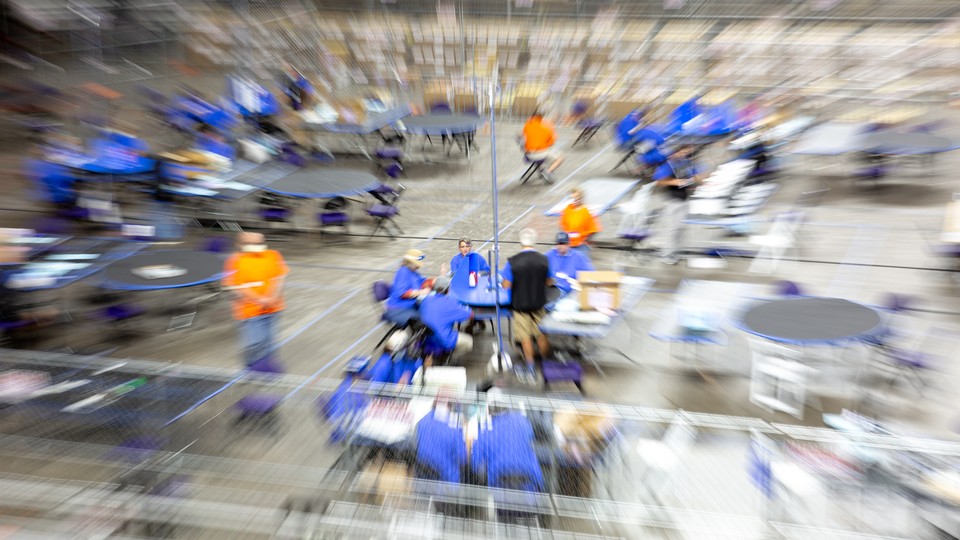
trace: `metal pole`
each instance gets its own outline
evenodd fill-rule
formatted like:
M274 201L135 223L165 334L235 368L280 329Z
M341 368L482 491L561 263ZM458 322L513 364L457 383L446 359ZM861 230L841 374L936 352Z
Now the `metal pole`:
M496 146L495 129L495 99L497 91L497 86L495 79L491 79L489 100L490 106L490 129L491 170L492 207L493 215L493 262L491 273L494 290L496 294L495 309L496 332L498 347L497 353L498 359L498 371L502 374L504 367L503 359L504 355L501 321L501 307L499 303L500 290L498 277L493 274L499 272L499 257L498 192Z

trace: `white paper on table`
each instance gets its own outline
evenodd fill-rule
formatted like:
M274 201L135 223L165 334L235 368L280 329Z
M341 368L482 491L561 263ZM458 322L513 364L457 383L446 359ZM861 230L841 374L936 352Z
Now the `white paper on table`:
M123 225L121 229L122 235L126 236L147 238L145 237L153 237L156 231L156 227L145 225Z
M134 274L145 279L162 279L176 277L187 274L187 270L183 268L172 265L154 265L137 268L132 270Z
M597 310L605 309L614 310L614 295L607 291L602 289L592 289L587 292L587 297L588 305Z
M50 255L45 258L46 261L52 261L56 262L63 261L72 261L95 260L101 256L97 254L74 253L76 254L67 253L65 254L56 254Z

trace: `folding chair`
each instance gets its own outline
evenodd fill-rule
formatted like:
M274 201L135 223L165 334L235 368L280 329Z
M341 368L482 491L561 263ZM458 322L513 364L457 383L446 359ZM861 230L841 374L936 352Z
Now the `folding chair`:
M765 273L770 274L776 271L786 254L792 250L796 254L798 247L798 240L799 232L805 217L803 212L797 211L789 211L777 215L774 220L767 234L763 235L754 235L749 238L750 244L760 247L748 271L754 273Z
M525 171L520 178L520 184L523 185L532 177L536 174L543 180L545 184L551 184L552 180L548 177L543 169L546 159L532 160L525 153L524 158L524 162L529 164L528 168Z
M393 191L393 195L382 198L386 202L371 205L365 212L374 219L375 225L370 235L375 235L382 229L390 238L395 238L397 234L404 234L402 230L393 219L400 214L398 203L405 189L404 185L399 185Z
M341 227L344 235L349 235L349 230L348 226L350 218L347 211L349 202L345 197L336 197L329 200L323 205L323 210L317 216L318 223L321 231L326 227ZM348 237L344 236L345 241L349 241Z
M614 268L621 270L628 265L625 260L626 256L644 263L640 258L642 246L651 234L649 226L650 216L649 210L651 197L655 184L649 183L636 192L630 201L620 206L623 216L617 231L617 237L624 241L624 245L614 262Z
M750 391L750 402L769 411L781 411L802 420L806 401L806 388L807 380L816 370L799 362L800 353L789 348L764 341L750 340L752 359Z

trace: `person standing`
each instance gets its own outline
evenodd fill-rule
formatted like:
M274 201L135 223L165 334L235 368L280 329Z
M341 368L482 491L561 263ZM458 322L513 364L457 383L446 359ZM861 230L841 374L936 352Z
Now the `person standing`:
M268 249L263 235L259 233L243 232L237 236L237 251L226 260L224 271L226 275L223 281L224 286L235 293L233 309L234 316L239 322L244 363L249 367L270 357L275 346L276 324L278 317L284 306L282 291L288 268L282 255L277 251Z
M570 191L570 204L563 210L560 220L560 229L569 235L570 247L581 250L589 250L588 240L603 229L584 204L584 194L582 188L576 187Z
M547 337L540 331L539 324L544 315L547 302L547 287L553 285L553 278L547 257L535 250L537 235L535 230L528 228L520 232L521 252L509 258L502 274L504 288L511 290L511 308L513 312L513 333L520 342L526 366L524 375L532 379L535 372L534 361L534 342L536 342L542 359L549 358L550 346Z
M674 152L668 161L657 169L653 176L653 180L660 186L667 188L668 200L662 213L663 229L666 234L666 238L661 257L666 264L672 265L677 263L682 241L683 223L687 216L689 206L688 199L698 183L702 181L700 174L691 157L693 146L683 146Z

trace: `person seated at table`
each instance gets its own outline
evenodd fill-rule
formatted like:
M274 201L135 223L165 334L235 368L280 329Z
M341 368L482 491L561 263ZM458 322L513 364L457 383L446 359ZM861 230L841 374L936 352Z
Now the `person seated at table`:
M410 249L404 254L400 265L394 276L390 294L386 301L384 318L400 326L406 326L410 320L418 316L417 305L417 299L425 295L427 291L422 291L425 279L419 272L423 264L424 253L417 249Z
M557 246L546 253L551 272L555 278L555 284L563 293L568 293L572 290L578 272L585 271L591 271L595 269L586 252L570 248L570 239L568 234L560 231L557 235Z
M284 64L283 77L281 83L284 93L288 97L291 108L295 111L299 111L303 109L308 105L313 89L308 80L295 68L290 63Z
M472 248L472 243L469 237L464 236L459 239L458 244L459 253L453 256L449 264L449 273L451 276L455 275L461 264L468 256L471 252ZM482 273L490 273L490 266L482 256L477 258L480 266L478 270Z
M204 127L200 129L195 145L197 149L221 156L231 161L235 160L236 156L236 152L233 146L226 142L225 137L218 131L209 127Z
M435 279L433 283L433 293L426 296L421 302L419 309L419 320L432 331L426 341L427 348L446 353L450 352L455 356L461 356L473 350L473 337L464 332L458 332L456 328L457 324L471 320L472 314L470 309L447 295L450 284L450 277L442 276ZM431 366L434 359L432 354L424 360L427 367Z
M663 226L667 231L666 242L661 255L662 260L667 264L676 264L681 246L683 223L687 216L689 204L688 199L698 185L703 179L703 175L692 159L693 146L685 145L678 148L671 156L668 162L658 167L653 176L656 185L667 188L668 201L665 205L661 215Z
M523 148L528 161L544 161L546 168L544 172L545 177L551 182L553 181L552 173L558 168L563 161L563 156L556 153L554 147L557 140L556 132L552 123L544 119L542 114L538 111L533 113L524 126L522 132Z
M452 418L454 414L445 403L441 402L436 404L434 409L419 421L414 429L415 457L415 476L420 479L456 483L461 482L461 472L467 464L467 452L463 428Z
M562 211L560 219L560 229L569 235L570 246L575 249L589 250L588 242L593 235L601 231L601 227L584 203L584 194L582 188L576 187L570 191L570 204Z
M384 383L404 385L411 382L414 374L419 370L423 363L420 359L409 356L406 351L400 350L407 345L410 339L410 331L402 330L392 334L384 345L384 350L372 367L363 374L363 379L376 383Z
M476 440L473 445L471 455L471 467L486 480L487 486L528 491L542 491L545 486L542 469L537 459L534 448L535 432L529 420L522 413L510 409L500 396L499 389L494 388L488 392L490 418L481 424Z
M76 188L77 178L71 174L68 168L59 164L44 160L42 149L36 148L24 164L24 169L26 176L41 188L41 192L45 195L46 201L59 209L67 210L77 207L78 195Z

